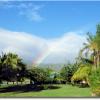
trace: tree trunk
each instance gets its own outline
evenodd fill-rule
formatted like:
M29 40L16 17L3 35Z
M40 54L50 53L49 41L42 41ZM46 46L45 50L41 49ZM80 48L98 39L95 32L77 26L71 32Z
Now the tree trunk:
M98 67L100 67L100 49L98 52Z
M95 55L93 58L94 65L94 69L97 69L97 59Z
M98 49L97 54L97 68L99 68L100 64L100 51Z
M94 49L93 53L94 51L93 57L94 69L98 68L97 67L97 62L96 58L97 60L96 55L96 50Z

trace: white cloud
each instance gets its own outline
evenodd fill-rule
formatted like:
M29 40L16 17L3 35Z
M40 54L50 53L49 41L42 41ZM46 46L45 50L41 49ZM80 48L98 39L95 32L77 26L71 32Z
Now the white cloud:
M34 2L33 2L28 1L30 2L26 1L21 2L23 1L18 2L17 0L16 4L13 0L12 2L10 1L3 1L1 2L0 3L0 7L6 9L10 9L14 8L12 9L16 8L17 10L17 12L18 14L23 16L27 18L32 21L40 21L44 19L39 13L39 11L45 6L43 5L35 5Z
M65 33L65 35L59 38L52 40L49 41L49 47L50 47L49 51L52 52L46 59L46 61L52 62L55 63L59 62L60 63L67 63L67 61L74 61L75 59L76 56L77 58L80 48L82 48L83 44L86 40L86 36L84 35L79 35L78 33L74 32L67 32L69 33Z
M74 60L77 55L79 51L82 46L83 42L87 41L86 40L86 36L84 35L80 35L75 32L71 32L65 33L62 37L54 39L50 39L48 40L32 35L28 33L22 32L14 32L3 29L0 29L0 54L2 51L7 52L13 52L19 54L23 59L31 62L35 61L36 63L40 62L47 63L63 63L67 62L67 60L71 61L75 61Z
M12 32L7 30L1 29L0 30L0 45L1 43L0 47L0 51L9 51L13 52L12 51L17 53L22 56L22 57L27 59L31 59L39 52L40 52L45 44L45 40L44 40L41 38L39 38L35 36L28 35L27 33L21 32ZM37 45L38 43L38 47Z

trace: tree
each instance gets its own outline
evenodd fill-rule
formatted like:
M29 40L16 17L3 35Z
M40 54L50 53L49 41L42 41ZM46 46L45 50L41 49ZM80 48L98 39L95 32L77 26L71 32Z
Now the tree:
M63 80L68 81L66 82L71 82L71 78L76 70L77 70L77 64L69 64L65 66L61 69L60 74Z
M91 55L92 60L91 58L92 61L93 59L94 65L96 68L99 67L100 63L100 24L97 25L97 30L95 35L92 35L92 34L88 32L87 35L88 36L87 39L87 43L84 43L84 47L85 48L81 49L80 54L81 57L83 57L82 54L85 50L86 52L86 58L89 53L90 50L92 52Z
M95 96L100 96L100 68L99 68L95 70L92 70L89 76L89 84L91 88L92 92L92 95Z
M52 75L54 71L50 68L44 68L45 78L44 83L48 84L53 82L53 75Z
M87 35L88 36L87 39L87 43L84 43L84 45L83 49L80 50L80 54L78 58L79 58L80 65L78 69L73 76L71 80L73 81L82 80L80 81L84 80L88 82L89 85L88 78L92 68L93 71L95 68L95 70L99 68L100 64L100 24L97 25L97 30L95 35L92 35L92 34L88 32ZM93 66L95 67L90 67ZM85 52L85 54L83 53ZM83 55L84 54L84 57Z
M30 80L31 85L32 83L32 82L36 85L44 83L44 81L46 78L44 70L41 68L34 67L34 68L28 70L28 72L27 76Z
M88 77L91 71L91 65L89 64L84 63L86 64L81 64L77 70L73 75L71 79L72 84L76 84L74 83L78 84L83 81L85 81L89 86Z
M22 61L22 59L18 59L17 66L18 66L17 69L17 81L20 81L21 83L22 85L22 83L26 77L27 73L26 63L25 65Z
M18 76L19 72L20 69L21 71L22 67L25 67L25 65L22 61L22 60L17 54L11 53L6 53L8 54L4 53L6 54L2 53L1 60L1 70L2 76L1 74L2 79L8 81L13 81L11 82L17 81Z
M17 65L16 67L17 63L17 55L11 53L5 54L2 53L1 60L1 65L2 69L1 67L2 71L2 79L8 81L14 80L16 76L16 69Z

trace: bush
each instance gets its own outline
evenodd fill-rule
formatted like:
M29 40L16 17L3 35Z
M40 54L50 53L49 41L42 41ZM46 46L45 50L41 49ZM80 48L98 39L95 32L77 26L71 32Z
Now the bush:
M91 88L92 92L93 93L97 96L100 96L100 68L98 69L97 69L93 71L91 71L91 74L89 76L89 84Z
M80 85L85 84L81 82L83 81L86 82L85 85L87 83L88 85L88 77L91 71L91 67L88 65L81 65L79 68L74 74L71 79L72 84L75 84L73 83L78 84L82 84Z

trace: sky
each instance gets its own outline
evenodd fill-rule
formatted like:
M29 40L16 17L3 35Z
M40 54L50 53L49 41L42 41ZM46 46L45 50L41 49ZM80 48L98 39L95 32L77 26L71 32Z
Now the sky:
M0 52L13 52L19 54L22 58L28 62L41 64L39 63L65 63L69 61L73 62L77 56L79 51L83 46L83 43L86 42L86 34L88 31L93 33L94 35L96 30L96 26L100 21L100 12L99 14L100 8L100 2L98 1L0 1Z

